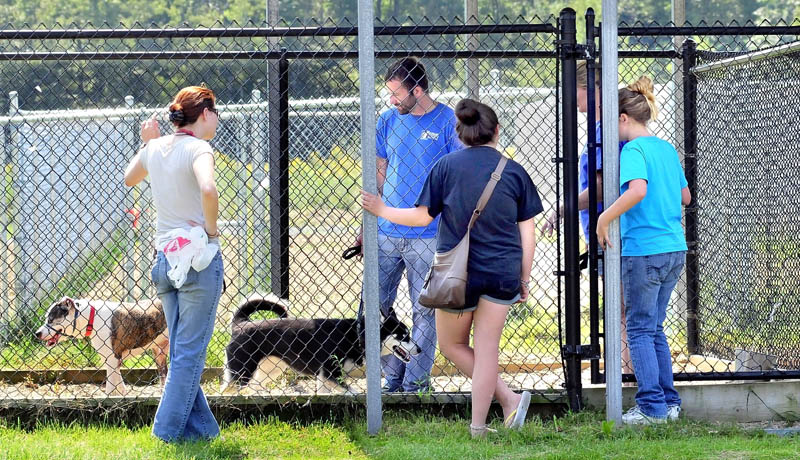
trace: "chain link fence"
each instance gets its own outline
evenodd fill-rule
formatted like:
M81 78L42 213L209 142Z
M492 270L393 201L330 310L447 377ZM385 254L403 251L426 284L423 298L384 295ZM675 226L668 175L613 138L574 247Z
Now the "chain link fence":
M798 138L792 122L798 97L791 89L798 79L798 27L764 23L757 25L663 27L657 24L620 25L620 84L633 83L641 74L652 77L661 115L651 126L652 133L673 143L683 158L687 177L695 200L685 211L688 249L686 270L673 295L664 327L674 356L675 380L704 380L797 377L798 325L793 313L799 291L791 271L798 261L794 234L800 226L796 213L797 198L791 185L798 183L794 169Z
M153 255L154 211L147 185L125 189L121 174L139 144L139 123L153 116L168 127L165 106L181 87L203 82L216 92L222 122L214 140L226 282L202 380L205 393L220 404L243 402L242 396L280 402L314 399L328 392L310 376L294 371L260 373L249 385L221 392L232 314L251 295L272 293L286 298L289 318L358 318L363 262L340 257L359 234L361 211L357 201L362 176L361 149L357 30L348 22L282 28L260 27L86 30L74 29L0 30L0 76L3 143L2 269L0 311L0 400L17 404L90 399L115 404L122 389L105 387L110 359L96 343L97 329L107 327L99 312L92 340L75 327L55 341L37 339L34 333L46 323L50 306L69 296L75 306L153 312L155 294L149 279ZM661 116L651 129L679 148L696 202L687 211L688 258L686 275L675 291L665 327L674 354L676 378L686 380L793 376L797 369L797 321L791 316L798 287L790 275L797 262L793 161L797 152L793 124L798 52L796 27L672 27L623 25L620 29L620 83L631 83L644 73L654 79ZM502 128L500 151L522 164L533 179L549 215L562 199L555 159L561 151L559 69L555 18L466 25L424 22L415 25L379 24L375 30L377 104L381 113L392 109L384 73L392 63L407 56L418 56L428 73L430 97L449 108L466 96L478 98L497 110ZM530 389L551 401L562 397L561 298L562 234L538 239L529 300L512 308L501 342L500 370L513 389ZM462 401L470 381L434 349L428 386L391 394L390 401ZM121 370L128 400L158 399L158 353L126 358ZM396 263L397 293L390 309L422 343L428 333L413 306L408 279L425 275ZM580 278L580 343L590 342L589 279L585 272ZM347 371L340 381L358 394L366 391L363 367ZM586 143L586 122L579 118L579 143ZM584 361L582 383L594 381ZM259 312L252 319L273 317Z
M218 402L241 400L235 396L259 396L279 403L326 394L313 377L294 371L258 374L249 385L222 393L220 385L231 335L231 317L241 303L254 294L288 295L287 313L290 318L357 318L361 286L362 261L340 257L358 235L362 211L357 201L361 180L360 123L357 33L353 24L281 28L244 27L217 29L0 30L0 86L13 91L1 96L3 141L2 289L0 327L0 399L19 403L104 397L124 393L129 398L151 398L160 396L155 356L149 353L124 359L121 372L126 388L104 386L112 359L98 344L98 331L110 327L101 311L121 309L139 314L159 313L149 278L153 258L154 210L147 184L130 190L123 186L122 172L139 145L139 123L154 116L168 132L166 105L180 88L202 82L215 91L222 121L212 144L215 152L226 288L221 299L203 380L203 391ZM503 128L499 149L528 169L545 204L554 205L557 185L553 162L558 140L556 26L553 18L481 24L381 24L376 27L376 82L380 112L391 109L383 74L393 61L416 55L427 68L432 99L450 107L469 94L496 108ZM531 389L548 398L558 398L564 381L559 354L558 246L555 238L538 241L531 300L513 308L501 342L500 364L503 378L515 389ZM398 394L400 399L470 392L469 380L434 349L429 389ZM53 304L80 312L60 325L61 337L33 335L48 322L48 310ZM416 321L406 281L400 283L393 311L411 330ZM339 381L358 393L365 391L364 369L353 369ZM85 308L97 310L91 338L85 338ZM251 319L272 317L258 312Z

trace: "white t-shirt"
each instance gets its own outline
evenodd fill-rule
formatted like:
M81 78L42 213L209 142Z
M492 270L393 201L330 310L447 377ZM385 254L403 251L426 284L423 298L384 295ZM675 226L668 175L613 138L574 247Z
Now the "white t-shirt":
M203 154L213 154L213 150L208 142L189 135L177 134L165 136L151 140L141 152L140 159L141 164L150 176L150 185L155 206L157 222L155 240L156 248L166 243L162 240L169 231L181 228L190 230L189 220L201 225L205 224L201 202L201 192L193 168L194 161Z

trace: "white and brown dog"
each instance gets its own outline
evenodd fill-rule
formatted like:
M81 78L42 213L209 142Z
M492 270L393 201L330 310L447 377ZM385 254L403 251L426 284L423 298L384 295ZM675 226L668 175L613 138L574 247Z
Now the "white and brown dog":
M127 391L122 379L121 370L122 363L126 358L140 355L148 350L152 350L162 386L167 375L167 359L169 344L165 318L160 300L147 300L134 303L125 303L79 299L65 297L50 306L47 310L44 323L35 333L36 338L44 342L47 347L55 346L63 337L76 338L86 337L103 360L107 376L105 390L107 394L125 395Z

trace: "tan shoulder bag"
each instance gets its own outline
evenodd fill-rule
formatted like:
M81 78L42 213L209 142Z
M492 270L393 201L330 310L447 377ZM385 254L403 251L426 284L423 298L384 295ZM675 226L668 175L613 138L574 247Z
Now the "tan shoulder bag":
M469 238L471 229L489 200L507 162L507 158L502 156L481 195L469 222L466 234L454 248L445 252L436 252L433 262L419 296L419 303L425 307L457 309L464 308L467 277L467 267L469 252Z

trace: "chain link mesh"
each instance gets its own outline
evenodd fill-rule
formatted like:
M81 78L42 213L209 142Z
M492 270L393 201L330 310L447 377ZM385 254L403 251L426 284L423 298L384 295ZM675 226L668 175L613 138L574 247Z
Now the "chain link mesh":
M797 79L797 52L757 60L760 51L796 43L797 35L786 35L765 24L724 27L687 26L679 32L653 24L620 25L620 84L633 83L641 74L653 77L660 115L650 128L653 134L671 142L683 157L687 154L684 127L684 39L691 38L697 45L697 66L690 72L696 79L696 124L688 134L696 137L696 162L686 161L686 178L696 177L695 204L685 214L696 212L697 243L688 242L698 260L696 280L687 280L687 270L673 293L664 327L674 357L673 370L681 380L706 379L719 372L718 379L734 379L746 372L797 371L797 320L792 318L792 307L798 291L790 272L797 264L797 249L791 229L798 229L793 206L797 204L790 187L798 181L793 176L797 145L791 119L798 98L790 88ZM698 71L703 65L723 60L738 55L736 65L723 62L712 70ZM692 298L687 282L697 282L697 298Z
M139 124L153 115L166 132L166 104L181 87L203 82L216 93L221 122L213 144L220 200L220 226L227 287L221 298L202 383L205 393L219 401L226 346L231 339L231 318L239 303L251 294L272 292L283 269L288 271L289 316L297 318L357 318L363 264L357 259L343 261L340 256L359 233L361 210L356 200L361 182L358 53L354 26L346 21L336 28L326 23L269 31L250 24L237 29L119 29L111 31L80 30L54 38L49 29L38 28L45 36L13 36L1 42L0 82L12 92L1 96L4 157L3 266L0 330L0 399L20 401L103 398L124 388L104 386L109 359L85 339L64 337L51 347L33 335L46 322L46 310L65 296L124 309L135 308L126 302L151 303L156 297L149 277L153 261L154 207L147 184L127 190L121 174L139 144ZM468 93L466 66L476 67L479 98L497 110L502 127L501 150L527 168L546 204L554 204L556 187L554 157L557 145L555 22L553 18L479 24L473 35L424 28L436 25L422 20L412 29L389 23L376 27L376 78L380 112L389 107L382 74L392 61L410 55L418 56L427 68L434 100L452 107ZM513 389L532 389L550 398L558 398L563 380L558 345L555 238L538 242L531 300L513 308L501 342L501 374ZM288 142L288 190L275 191L272 161L280 144L270 118L270 92L281 86L270 76L281 57L288 63L287 93L277 95L288 100L288 131L276 133ZM267 377L232 394L260 396L281 402L321 394L312 377L291 371ZM160 396L153 355L125 358L121 371L128 399ZM469 380L436 352L429 394L469 393ZM407 284L402 282L393 308L409 328L414 322ZM366 390L362 369L343 375L343 381L358 393ZM536 24L538 32L497 32L499 26L525 26ZM288 193L288 208L275 210L275 201ZM281 250L288 251L288 267L279 266ZM288 246L278 236L288 231ZM109 325L96 322L94 332ZM407 398L424 398L422 391Z

